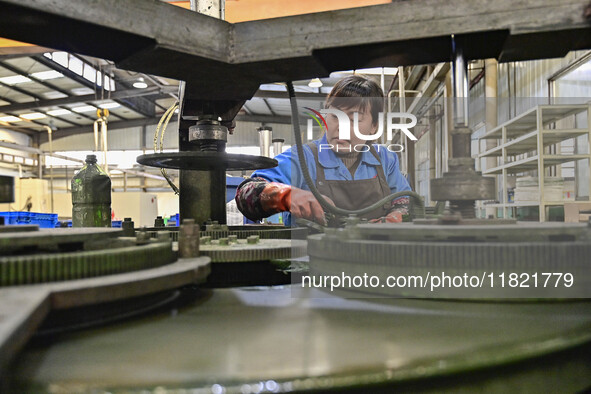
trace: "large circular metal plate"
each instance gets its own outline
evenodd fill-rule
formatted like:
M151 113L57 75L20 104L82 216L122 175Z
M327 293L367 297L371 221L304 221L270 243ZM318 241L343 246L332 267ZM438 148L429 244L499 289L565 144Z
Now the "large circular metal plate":
M297 287L220 290L205 294L192 305L155 316L63 337L57 342L27 348L15 361L7 377L11 392L70 392L256 393L283 392L321 392L390 393L394 392L451 393L475 391L489 393L522 392L544 392L549 387L560 387L560 392L582 392L591 384L590 340L591 303L531 304L508 304L457 302L433 302L417 300L391 300L378 303L343 299L330 295L318 298L302 289L298 299Z
M0 252L17 249L30 246L35 246L82 243L93 240L116 237L122 234L122 229L114 228L63 228L58 229L41 229L38 231L27 231L4 233L0 233Z
M175 169L192 170L252 170L276 167L279 163L274 159L260 156L237 154L233 154L222 152L197 152L187 151L183 152L159 153L142 155L137 157L137 162L143 165L154 167Z

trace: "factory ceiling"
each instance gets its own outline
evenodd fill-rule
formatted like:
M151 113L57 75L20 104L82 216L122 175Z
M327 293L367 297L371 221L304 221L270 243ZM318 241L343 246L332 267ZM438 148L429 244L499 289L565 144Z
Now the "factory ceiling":
M0 36L53 48L59 52L28 53L26 57L0 54L0 121L28 132L42 131L47 124L60 130L54 137L88 131L101 107L109 108L111 129L155 123L178 94L178 79L186 80L185 97L198 114L206 104L216 109L216 113L264 122L287 122L288 106L277 99L285 93L280 89L260 90L260 86L288 80L304 80L300 89L302 96L322 98L332 81L326 79L324 89L306 90L306 81L316 77L328 77L332 71L368 67L430 64L450 60L453 35L468 59L495 58L508 61L564 56L569 50L591 48L588 0L565 0L558 4L552 0L478 2L459 0L434 4L430 0L398 1L386 4L232 24L160 2L104 0L87 4L82 9L65 0L41 0L31 4L15 0L0 0L3 10L0 16ZM241 106L254 95L258 97Z

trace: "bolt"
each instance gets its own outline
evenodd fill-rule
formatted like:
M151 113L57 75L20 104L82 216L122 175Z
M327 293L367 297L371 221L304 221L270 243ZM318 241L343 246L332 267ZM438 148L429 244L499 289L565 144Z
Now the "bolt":
M199 256L199 245L200 237L199 226L195 224L195 219L184 219L179 232L179 251L180 257L186 258L197 257Z
M127 217L129 218L124 218L124 221L122 222L123 236L128 237L134 237L135 235L134 223L131 218Z
M163 220L162 216L157 216L157 218L155 220L154 227L164 227L164 218Z
M204 236L200 238L200 243L206 245L211 244L211 236Z
M142 227L140 231L136 233L136 243L139 245L149 243L150 239L150 237L145 227Z
M161 231L157 232L157 238L158 242L169 242L170 240L170 232L166 231Z

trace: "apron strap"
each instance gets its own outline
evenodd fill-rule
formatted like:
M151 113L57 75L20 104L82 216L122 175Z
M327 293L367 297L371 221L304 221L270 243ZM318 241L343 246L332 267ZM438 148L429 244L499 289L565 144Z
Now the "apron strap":
M317 185L319 181L324 182L325 180L324 168L319 164L318 149L318 147L313 142L309 142L305 145L310 148L314 157L316 168L316 183Z
M371 146L370 144L370 151L377 160L378 160L379 164L376 169L378 178L379 178L381 184L387 186L389 192L389 188L388 184L383 167L381 159L372 144Z

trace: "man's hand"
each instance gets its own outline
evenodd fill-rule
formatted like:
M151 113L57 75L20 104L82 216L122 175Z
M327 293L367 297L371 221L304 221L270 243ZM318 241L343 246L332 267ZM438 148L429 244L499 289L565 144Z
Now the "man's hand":
M402 213L397 211L392 211L394 212L391 212L387 215L379 218L370 220L370 223L399 223L403 222Z
M323 209L312 193L298 188L292 187L291 206L291 212L295 217L302 218L314 221L322 225L326 225L326 220ZM328 197L323 195L327 202L334 206L334 202Z

